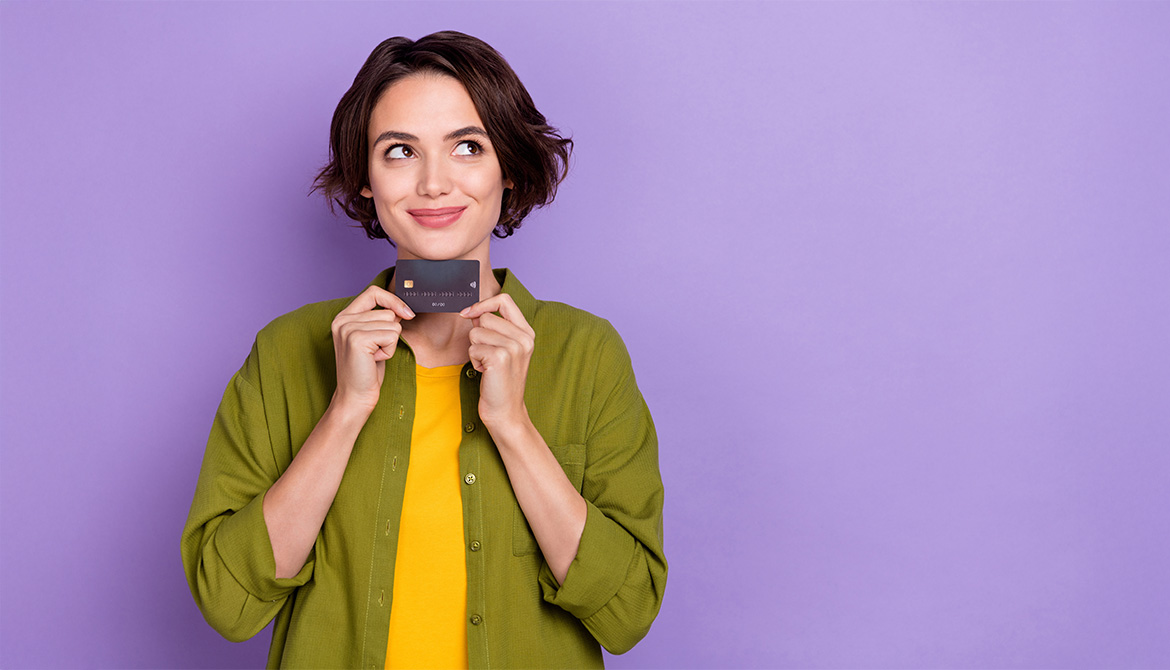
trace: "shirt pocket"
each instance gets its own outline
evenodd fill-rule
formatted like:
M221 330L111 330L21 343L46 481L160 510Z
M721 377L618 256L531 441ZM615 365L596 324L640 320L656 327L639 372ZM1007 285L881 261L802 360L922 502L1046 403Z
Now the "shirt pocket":
M568 478L578 492L582 489L585 464L585 444L549 445L549 447ZM517 503L514 512L513 535L513 555L518 556L529 555L538 552L539 546L521 509Z

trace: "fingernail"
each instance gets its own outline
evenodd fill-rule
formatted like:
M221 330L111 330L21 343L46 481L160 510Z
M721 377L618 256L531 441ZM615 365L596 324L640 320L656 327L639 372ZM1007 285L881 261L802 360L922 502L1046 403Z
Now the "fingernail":
M460 313L461 316L467 316L470 310L470 307L466 308L464 308Z
M409 317L413 317L416 316L412 309L408 307L406 307L406 311Z

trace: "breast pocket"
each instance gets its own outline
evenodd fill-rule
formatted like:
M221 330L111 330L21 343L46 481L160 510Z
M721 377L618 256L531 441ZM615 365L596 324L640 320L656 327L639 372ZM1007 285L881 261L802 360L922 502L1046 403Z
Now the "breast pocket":
M567 445L550 445L549 447L568 478L578 492L582 489L585 464L585 444L569 444ZM529 555L538 551L539 547L523 512L517 504L514 513L513 536L513 552L515 556Z

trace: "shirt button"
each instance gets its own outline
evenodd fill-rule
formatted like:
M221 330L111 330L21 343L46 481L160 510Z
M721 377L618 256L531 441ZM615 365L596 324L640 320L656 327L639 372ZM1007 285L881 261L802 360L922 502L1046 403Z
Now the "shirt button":
M465 484L471 485L475 483L476 477L474 473L468 473L465 477Z
M469 422L465 424L464 428L465 432L470 433L474 431L475 429L475 425L473 422Z
M478 541L473 541L470 546L471 552L475 552L479 551L481 547L481 543Z
M470 617L470 622L474 625L479 625L482 621L482 617L477 614Z
M469 366L465 372L466 376L470 379L475 379L479 373L474 368Z

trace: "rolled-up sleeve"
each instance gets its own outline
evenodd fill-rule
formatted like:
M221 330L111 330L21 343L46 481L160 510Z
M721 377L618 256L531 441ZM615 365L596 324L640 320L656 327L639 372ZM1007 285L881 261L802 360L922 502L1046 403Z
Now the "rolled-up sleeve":
M255 636L275 616L292 590L308 582L313 572L314 553L294 578L276 579L275 563L263 513L263 495L280 474L270 440L263 398L257 384L257 351L255 347L239 372L235 374L227 387L213 423L189 516L181 540L181 552L188 583L194 598L209 624L228 640L239 641Z
M646 635L660 608L666 585L667 564L663 548L662 521L664 492L659 468L657 439L650 412L636 384L629 356L617 333L606 323L609 332L598 350L598 370L591 404L582 495L587 503L587 517L577 554L560 585L546 564L542 566L539 578L544 600L574 614L606 650L619 654L629 650Z

